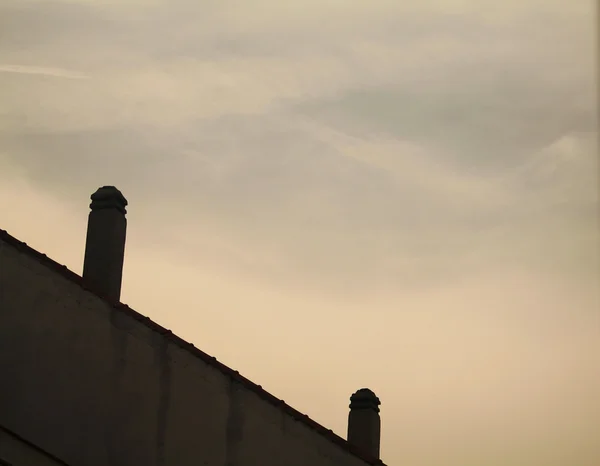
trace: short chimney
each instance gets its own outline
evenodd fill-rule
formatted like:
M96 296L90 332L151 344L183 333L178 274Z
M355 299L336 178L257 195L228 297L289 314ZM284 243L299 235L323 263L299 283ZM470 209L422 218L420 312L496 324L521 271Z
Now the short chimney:
M373 391L367 388L363 388L354 393L350 399L350 410L348 424L348 442L362 452L376 459L380 459L380 432L381 428L380 423L379 409L380 401Z
M88 222L83 273L83 280L89 284L91 288L107 297L118 301L120 297L125 246L127 221L125 217L127 201L121 192L113 186L105 186L98 189L91 197L90 212Z

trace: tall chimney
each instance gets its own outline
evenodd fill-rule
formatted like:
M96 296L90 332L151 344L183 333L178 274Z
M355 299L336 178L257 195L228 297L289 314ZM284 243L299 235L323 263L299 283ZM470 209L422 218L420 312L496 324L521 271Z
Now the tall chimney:
M381 428L380 423L379 409L380 401L373 391L367 388L363 388L354 393L350 399L350 410L348 424L348 442L364 453L376 459L380 459L380 432Z
M127 222L125 217L127 201L121 192L113 186L105 186L98 189L91 197L90 212L88 222L84 263L83 270L83 279L89 284L91 288L116 301L120 300Z

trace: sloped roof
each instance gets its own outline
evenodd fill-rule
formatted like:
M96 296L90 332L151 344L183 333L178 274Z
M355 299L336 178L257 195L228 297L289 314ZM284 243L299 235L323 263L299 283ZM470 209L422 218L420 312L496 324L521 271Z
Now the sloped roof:
M163 336L173 343L189 352L207 364L213 367L256 394L261 398L277 407L297 421L301 422L327 439L370 465L385 466L382 461L364 454L344 439L315 421L295 409L243 376L239 372L232 369L188 342L174 334L169 330L156 323L149 318L139 313L125 304L111 299L92 289L85 283L82 277L40 252L14 237L7 232L0 229L0 239L21 252L35 259L45 266L60 274L67 279L77 284L85 290L94 294L118 310L125 313Z

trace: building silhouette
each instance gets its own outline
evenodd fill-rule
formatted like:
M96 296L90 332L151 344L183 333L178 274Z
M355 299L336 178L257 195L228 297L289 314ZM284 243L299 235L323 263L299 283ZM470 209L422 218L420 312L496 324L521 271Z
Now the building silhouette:
M352 394L348 422L348 440L343 439L221 363L119 301L126 236L126 201L120 191L113 187L102 187L92 195L82 277L0 229L0 466L349 466L384 465L379 458L380 431L379 400L368 388Z

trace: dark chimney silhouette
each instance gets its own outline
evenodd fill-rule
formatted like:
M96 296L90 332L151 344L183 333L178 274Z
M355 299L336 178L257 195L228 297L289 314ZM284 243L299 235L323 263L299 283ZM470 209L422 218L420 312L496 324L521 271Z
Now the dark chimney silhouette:
M364 453L376 459L380 459L380 434L381 428L379 411L380 401L373 391L367 388L363 388L354 393L350 399L350 410L348 424L348 434L347 438L348 442Z
M105 186L98 189L91 197L90 212L88 222L84 263L83 270L83 279L94 290L109 298L119 301L122 281L127 222L125 217L127 201L121 192L113 186Z

